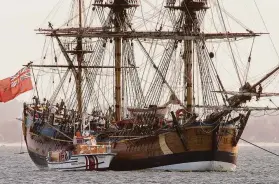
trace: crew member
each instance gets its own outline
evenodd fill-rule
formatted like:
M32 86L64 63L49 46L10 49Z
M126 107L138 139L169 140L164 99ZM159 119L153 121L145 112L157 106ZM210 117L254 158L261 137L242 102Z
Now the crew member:
M36 107L39 103L39 101L38 97L34 96L32 99L34 100L34 104Z
M59 107L58 107L60 112L63 110L65 103L63 100L63 98L60 103Z
M259 85L258 92L257 101L258 101L262 92L262 87L260 83Z
M76 137L82 137L81 134L81 133L78 129L76 132Z

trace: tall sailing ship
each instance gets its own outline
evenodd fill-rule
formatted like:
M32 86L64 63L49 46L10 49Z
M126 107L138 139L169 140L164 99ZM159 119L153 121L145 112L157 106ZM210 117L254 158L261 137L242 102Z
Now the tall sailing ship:
M206 0L166 0L154 5L155 2L131 0L97 0L93 1L71 0L70 18L60 28L53 22L48 22L48 28L37 28L38 33L46 36L42 58L39 63L31 62L25 65L33 74L34 94L32 101L24 103L22 128L30 158L38 167L43 168L47 165L46 157L48 152L60 149L71 149L76 131L85 130L96 137L98 144L112 144L111 152L116 153L108 169L117 170L155 169L183 171L203 171L210 170L235 171L238 152L238 144L252 110L261 110L265 108L247 108L246 103L256 98L277 95L269 93L262 93L262 85L279 70L278 66L262 78L251 84L247 81L250 62L249 58L244 75L240 72L233 50L233 42L245 38L253 40L264 33L256 33L248 29L243 29L243 32L228 32L224 17L225 12L218 0L210 3ZM232 61L239 84L236 91L227 91L214 62L216 53L210 51L210 45L214 40L223 41L229 46L228 54L232 55ZM213 6L224 32L206 33L203 21Z

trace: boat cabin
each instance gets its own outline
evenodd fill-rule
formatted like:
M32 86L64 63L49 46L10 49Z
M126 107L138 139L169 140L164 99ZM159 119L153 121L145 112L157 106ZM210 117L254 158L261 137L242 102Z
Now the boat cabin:
M74 136L73 141L74 150L60 150L52 151L48 152L48 161L53 162L59 162L68 160L74 155L81 155L100 154L107 154L111 153L111 145L97 144L96 140L94 136L90 135L91 136L79 136L81 137Z

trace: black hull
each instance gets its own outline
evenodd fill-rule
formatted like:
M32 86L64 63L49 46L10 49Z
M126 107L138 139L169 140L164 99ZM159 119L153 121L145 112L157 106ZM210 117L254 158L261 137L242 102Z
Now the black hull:
M158 167L171 165L178 164L195 162L214 161L218 161L222 162L229 163L236 165L236 156L233 156L231 153L227 152L217 152L215 158L217 158L216 160L212 159L212 152L206 151L200 151L196 152L188 152L173 154L154 157L146 158L148 159L126 160L119 160L113 159L111 163L110 168L111 170L120 171L138 170Z
M35 164L36 166L42 169L46 167L47 167L47 165L46 156L40 155L36 153L29 150L28 151L29 155L31 159Z

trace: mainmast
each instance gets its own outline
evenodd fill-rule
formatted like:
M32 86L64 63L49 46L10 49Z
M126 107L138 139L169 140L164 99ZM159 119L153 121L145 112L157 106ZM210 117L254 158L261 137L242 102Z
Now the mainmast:
M118 33L126 31L127 26L129 23L127 11L128 7L129 8L137 7L136 1L118 0L114 0L114 2L111 1L107 2L100 1L100 2L94 4L92 4L96 6L107 7L111 9L113 14L112 23L114 25L114 29L115 33ZM121 77L122 51L122 44L123 38L121 35L120 37L116 37L114 38L115 44L115 121L119 121L121 120L122 98L121 99L122 93L122 81Z
M78 112L81 113L82 111L82 89L81 91L82 85L82 68L83 54L82 49L83 51L82 42L82 38L78 33L77 40L77 48L76 46L77 53L77 57L78 67L77 71L76 86L77 99L78 105ZM80 31L82 28L82 1L84 0L78 0L79 16L79 25Z
M115 121L120 121L121 119L121 109L122 103L121 96L121 63L122 51L121 53L122 43L121 45L122 38L115 38L115 103ZM121 24L123 24L125 20L124 19L124 8L122 8L120 4L121 0L117 0L113 3L117 5L114 10L115 16L114 22L113 23L115 27L115 31L118 32L120 32L121 28Z

